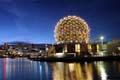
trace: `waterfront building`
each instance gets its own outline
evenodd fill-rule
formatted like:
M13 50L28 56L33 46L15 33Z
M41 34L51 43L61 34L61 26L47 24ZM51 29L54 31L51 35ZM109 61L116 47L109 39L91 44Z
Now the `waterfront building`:
M120 40L113 40L107 44L107 50L109 54L116 54L114 55L119 54L120 54Z

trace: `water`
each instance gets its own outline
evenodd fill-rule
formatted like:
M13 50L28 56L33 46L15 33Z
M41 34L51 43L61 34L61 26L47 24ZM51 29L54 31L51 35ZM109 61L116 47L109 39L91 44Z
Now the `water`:
M5 58L1 58L0 61L0 80L120 80L120 62L116 61L106 62L98 61L100 62L92 62L86 63L88 62L76 63L72 63L54 62L53 63L47 62L41 62L31 61L25 58L17 58L13 59Z

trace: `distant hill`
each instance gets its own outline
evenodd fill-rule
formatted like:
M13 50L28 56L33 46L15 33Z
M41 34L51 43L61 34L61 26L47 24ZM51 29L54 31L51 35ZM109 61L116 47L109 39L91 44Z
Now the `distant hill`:
M32 43L21 41L14 41L12 42L6 42L10 45L15 45L20 44L24 44L28 45Z
M27 46L32 45L38 48L45 48L46 46L46 44L39 44L33 43L22 41L11 41L13 42L8 42L7 41L8 45L15 47L17 47L17 45L22 44L23 46ZM47 44L48 47L52 45L53 44ZM3 45L0 45L1 48L4 44L1 44Z

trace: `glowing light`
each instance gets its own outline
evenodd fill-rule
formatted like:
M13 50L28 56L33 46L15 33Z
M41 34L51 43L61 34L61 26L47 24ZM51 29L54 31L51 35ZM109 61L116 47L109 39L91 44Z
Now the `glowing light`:
M101 80L107 80L107 75L104 68L102 67L100 67L101 71Z
M98 73L99 76L100 74L101 80L107 80L107 76L109 75L106 74L106 70L105 70L103 62L101 61L102 62L97 62L96 64L99 75Z
M103 56L104 56L104 53L103 52L99 52L100 55Z
M80 52L80 44L76 44L75 46L75 50L76 52Z
M104 36L102 36L101 35L100 40L103 40L104 38Z
M39 68L40 72L39 70L40 74L40 80L42 80L42 66L40 64Z
M58 57L64 57L64 53L56 53L55 56Z
M69 66L70 72L73 72L75 69L75 64L74 63L70 63Z
M102 36L100 37L101 43L101 50L103 50L103 44L104 36Z
M57 43L62 43L62 42L66 43L75 42L86 42L86 44L89 40L89 32L90 30L87 24L84 20L79 17L75 16L68 16L66 17L62 18L64 19L60 19L60 20L55 27L54 33L56 34L54 36Z

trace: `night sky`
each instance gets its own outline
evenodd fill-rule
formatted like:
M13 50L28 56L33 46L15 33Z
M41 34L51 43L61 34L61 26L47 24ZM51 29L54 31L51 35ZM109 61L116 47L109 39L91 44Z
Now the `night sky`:
M114 39L120 39L120 0L0 0L0 43L4 42L17 41L24 41L36 43L53 43L55 42L54 37L54 28L59 19L65 17L63 16L74 15L79 16L85 20L91 28L90 37L91 40L97 40L100 35L104 35L105 36L105 40L108 41Z

